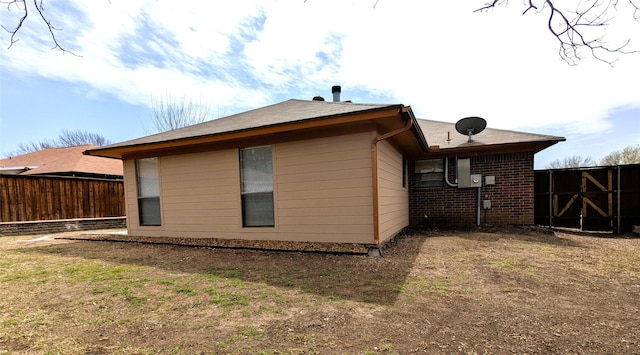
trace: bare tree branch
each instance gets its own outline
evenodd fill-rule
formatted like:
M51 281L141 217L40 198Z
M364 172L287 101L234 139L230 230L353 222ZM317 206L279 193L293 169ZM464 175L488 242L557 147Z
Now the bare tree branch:
M635 146L630 146L623 148L625 149L615 151L602 158L599 164L605 166L615 165L636 164L640 164L640 144Z
M566 157L563 159L557 159L549 163L546 167L552 169L566 168L587 167L596 165L595 161L590 157L574 156Z
M13 0L9 1L0 1L0 3L6 4L9 11L11 11L12 5L20 11L23 11L23 15L21 16L15 29L11 30L7 29L3 24L2 28L11 34L9 48L11 48L19 39L15 38L17 34L23 26L29 14L29 6L26 0ZM68 53L80 57L79 55L61 46L57 39L56 34L53 32L62 30L54 27L50 19L47 18L44 13L44 5L43 0L33 0L33 5L42 21L45 23L50 34L51 39L55 45L50 49L59 49L64 53ZM23 6L19 6L21 2Z
M15 156L29 153L44 149L66 147L92 144L98 146L104 146L112 143L111 142L99 134L78 130L71 131L67 130L63 130L56 139L48 139L35 142L25 143L20 143L15 151L9 153L5 156Z
M24 22L28 15L28 9L26 5L26 3L24 7L24 12L19 21L17 26L16 26L15 30L12 31L8 29L3 25L2 26L3 29L10 33L11 33L10 42L8 49L12 47L14 43L15 43L19 40L14 38L16 34L22 27ZM6 2L8 11L11 11L11 5L15 5L19 8L18 2L20 2L24 3L24 0L20 1L16 0L8 2L3 1L4 4Z
M606 43L603 36L594 36L589 33L589 28L606 27L614 16L610 14L612 9L616 11L620 0L590 0L580 1L575 10L568 10L558 7L559 1L553 0L527 0L523 15L532 10L536 13L548 12L547 30L558 40L559 46L558 54L561 59L571 65L575 65L577 61L581 59L582 51L587 51L594 58L610 65L617 61L617 57L612 59L609 55L638 53L640 51L627 49L630 39L621 45L611 45ZM492 0L474 11L483 12L508 3L508 0ZM640 21L640 5L635 3L639 0L627 0L633 10L631 15L635 21Z
M102 146L110 144L108 140L102 136L96 133L92 133L84 131L79 130L71 131L67 130L63 130L61 134L58 137L56 145L61 147L82 145L91 144L98 146Z
M634 8L632 15L633 17L636 21L640 20L640 3L636 4L637 0L628 0L629 4ZM612 7L617 8L619 2L618 0L614 0L612 4Z
M529 3L529 5L522 14L524 15L525 14L530 10L532 9L534 10L538 10L538 8L533 4L533 0L530 0Z
M198 101L189 100L184 96L178 100L172 98L168 93L156 100L152 100L152 116L154 127L156 132L162 132L176 129L203 122L210 119L210 106Z

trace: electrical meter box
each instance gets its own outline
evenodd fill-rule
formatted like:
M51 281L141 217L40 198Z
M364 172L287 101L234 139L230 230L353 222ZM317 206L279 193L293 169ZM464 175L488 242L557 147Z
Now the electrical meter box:
M465 188L482 187L482 176L479 174L470 174L470 159L457 159L457 182L459 188Z
M471 174L470 177L470 187L482 187L482 176L479 174Z

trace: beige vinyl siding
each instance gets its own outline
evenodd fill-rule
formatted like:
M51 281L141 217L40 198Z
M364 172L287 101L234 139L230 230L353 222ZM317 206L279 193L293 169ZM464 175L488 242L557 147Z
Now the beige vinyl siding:
M123 179L124 185L125 205L127 217L126 222L129 233L131 233L130 226L138 226L139 222L137 202L137 193L135 169L135 160L125 160L123 163Z
M140 227L137 215L137 199L128 199L129 205L133 205L129 229L131 235L152 236L191 237L218 237L217 233L228 233L232 234L237 231L240 218L239 183L239 172L237 150L226 150L210 152L159 157L159 170L161 191L160 200L162 215L162 225L158 227ZM135 178L132 185L128 189L135 192Z
M379 219L379 240L381 243L393 236L409 224L408 188L402 186L403 173L402 170L403 166L402 162L403 158L402 154L386 141L382 141L378 143L378 184Z
M370 142L372 138L372 133L357 134L278 144L274 168L277 197L277 230L289 240L356 243L373 243L373 222Z
M240 217L239 184L239 166L237 150L218 151L161 157L160 173L162 188L161 201L163 209L163 222L167 235L181 237L214 237L219 233L227 233L236 231Z
M370 143L373 136L372 132L294 142L281 143L273 145L273 166L275 227L263 227L243 228L241 215L240 180L238 149L159 157L159 166L161 194L162 225L157 227L139 226L135 172L135 161L129 160L125 161L127 208L129 212L129 231L130 235L183 237L328 242L353 243L373 243L373 221Z

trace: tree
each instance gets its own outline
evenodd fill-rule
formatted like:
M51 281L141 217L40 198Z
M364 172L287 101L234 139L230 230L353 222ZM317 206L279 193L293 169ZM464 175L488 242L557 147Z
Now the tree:
M551 169L568 168L587 167L591 166L595 166L595 161L591 157L587 157L583 158L582 156L578 156L574 155L575 156L566 157L563 159L557 159L548 164L547 168Z
M168 93L156 100L152 100L152 116L154 128L156 132L161 132L173 130L179 128L188 126L206 121L210 119L210 107L200 101L196 102L183 96L180 100L173 99Z
M49 18L45 16L44 0L33 0L33 8L28 5L27 0L12 0L8 1L0 1L0 3L7 5L7 10L10 11L14 8L22 12L22 14L16 26L13 30L9 29L2 25L2 28L11 34L9 48L19 40L15 37L21 29L31 10L35 10L40 18L46 26L50 34L51 39L54 45L52 49L58 49L65 53L76 54L66 49L59 44L54 31L61 30L54 26Z
M632 17L636 21L640 20L640 0L581 0L577 1L557 0L525 0L523 15L532 12L538 14L543 13L548 18L547 29L557 40L559 44L558 54L562 60L573 66L582 57L582 50L590 53L592 57L611 65L616 59L612 59L609 55L634 53L638 50L628 50L627 48L630 43L630 38L618 45L610 44L605 41L606 26L608 26L618 10L619 6L626 6ZM479 9L475 12L483 12L508 3L508 0L492 0ZM563 6L570 6L576 3L576 8L571 10Z
M625 149L615 151L607 155L600 161L600 165L605 166L617 165L634 164L640 164L640 145L630 146L623 148Z
M63 130L56 139L44 140L36 142L24 143L19 144L17 149L13 152L6 155L9 156L15 156L29 153L44 149L75 146L92 144L98 146L102 146L110 144L111 142L99 134L76 130L75 131Z
M57 145L62 147L83 145L92 144L98 146L102 146L107 145L112 143L106 139L106 138L98 134L79 130L71 131L67 130L63 130L61 134L58 137L57 141Z
M616 59L609 58L609 55L632 53L637 52L627 48L630 43L630 39L618 45L610 44L605 41L606 28L621 6L623 12L629 12L631 17L637 21L640 20L640 0L525 0L523 15L529 13L544 14L548 18L547 29L559 42L559 57L572 66L582 58L582 50L586 51L593 57L611 65ZM72 53L59 44L55 33L57 29L53 24L50 16L45 15L44 0L33 0L33 4L25 0L6 0L0 2L6 4L9 11L15 9L21 13L19 20L12 30L1 26L11 34L10 47L17 41L17 35L31 11L33 9L48 29L54 48L68 53ZM475 12L484 12L508 4L509 0L491 0L483 6L478 8ZM379 0L375 0L373 7L375 8ZM575 4L575 9L568 8Z

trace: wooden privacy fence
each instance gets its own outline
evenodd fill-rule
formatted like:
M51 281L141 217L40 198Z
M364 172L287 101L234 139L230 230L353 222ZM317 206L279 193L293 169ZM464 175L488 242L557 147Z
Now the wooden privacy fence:
M590 231L609 231L617 233L631 232L633 225L640 225L640 164L602 167L566 169L558 169L535 171L535 204L534 211L536 224L558 227L564 227Z
M0 175L0 222L9 222L85 218L116 217L125 216L124 188L122 180L114 180L72 177L38 176Z

